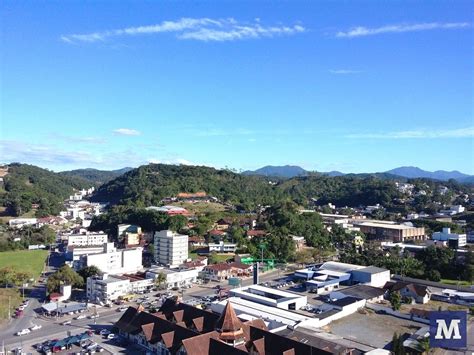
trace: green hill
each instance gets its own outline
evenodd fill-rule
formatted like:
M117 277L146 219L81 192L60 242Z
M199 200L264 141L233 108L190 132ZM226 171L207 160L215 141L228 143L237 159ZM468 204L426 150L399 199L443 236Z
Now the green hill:
M115 170L101 170L90 168L67 171L60 172L59 174L63 176L83 179L88 181L95 186L99 186L109 181L114 179L127 172L133 169L133 168L126 167L121 169Z
M32 204L38 204L39 207L35 214L39 217L52 214L56 215L59 213L63 200L73 193L74 189L81 189L90 186L89 182L78 178L63 176L57 173L31 165L25 164L13 163L8 165L8 174L4 176L3 190L0 194L0 204L7 208L7 213L13 216L18 216L28 212L32 209Z

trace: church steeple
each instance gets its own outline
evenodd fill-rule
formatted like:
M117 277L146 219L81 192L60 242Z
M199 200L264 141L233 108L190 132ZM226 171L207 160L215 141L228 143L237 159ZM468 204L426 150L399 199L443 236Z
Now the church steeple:
M235 346L241 344L245 342L242 322L238 318L230 302L228 301L216 325L216 330L219 334L219 338L223 341L230 344Z

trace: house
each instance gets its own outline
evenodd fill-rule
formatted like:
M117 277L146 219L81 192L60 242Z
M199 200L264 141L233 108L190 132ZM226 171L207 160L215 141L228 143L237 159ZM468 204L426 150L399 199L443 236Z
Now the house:
M60 292L58 293L51 293L49 296L50 301L53 302L60 302L65 301L70 299L72 292L72 286L70 285L61 285L60 288Z
M204 238L200 236L189 236L188 239L189 246L193 248L205 246L206 245L205 238Z
M305 238L301 236L293 236L295 235L291 236L291 237L295 245L295 247L297 251L301 250L305 247L306 243L305 242Z
M124 245L127 247L136 246L140 245L142 234L142 230L140 226L127 224L120 224L117 226L118 234L117 232L119 241L122 237L124 241Z
M229 229L233 223L233 219L231 218L222 218L218 220L215 225L215 229L220 231L224 231Z
M202 274L202 278L214 281L223 281L227 279L232 276L232 266L226 263L217 263L219 264L208 265L203 268Z
M246 233L247 238L250 239L254 238L255 237L264 237L269 233L263 230L248 230Z
M229 264L232 268L231 273L232 271L233 276L248 276L252 275L253 269L253 265L250 265L239 262L233 262Z
M425 304L430 301L432 291L426 286L413 283L403 282L402 281L394 282L389 281L385 284L384 288L386 291L386 298L392 292L399 292L402 297L409 297L413 299L417 303Z

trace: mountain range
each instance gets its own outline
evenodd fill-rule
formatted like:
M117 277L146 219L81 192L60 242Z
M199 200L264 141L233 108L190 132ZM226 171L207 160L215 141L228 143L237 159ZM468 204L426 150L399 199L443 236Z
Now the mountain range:
M462 173L458 171L449 171L439 170L432 172L421 169L417 167L407 166L400 167L376 174L382 174L410 178L427 178L437 180L446 181L450 179L453 179L463 183L474 183L474 176ZM290 178L300 176L306 176L313 172L304 169L298 166L287 165L283 166L266 166L253 171L245 171L241 174L248 175L257 175L282 178ZM347 175L338 171L331 171L329 172L321 172L320 174L326 175L331 177ZM366 174L350 174L353 175L368 175Z

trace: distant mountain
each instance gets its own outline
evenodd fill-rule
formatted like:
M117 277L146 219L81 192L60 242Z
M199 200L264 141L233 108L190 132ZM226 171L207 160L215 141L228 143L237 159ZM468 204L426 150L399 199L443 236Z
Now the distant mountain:
M343 176L346 174L339 171L331 171L329 172L325 172L321 174L323 174L330 177Z
M58 173L64 176L80 178L98 186L103 184L116 178L133 169L134 168L128 167L123 168L115 170L100 170L91 168L79 169L69 171L65 171Z
M286 166L266 166L256 170L252 171L245 171L241 174L246 175L256 175L272 177L289 178L300 176L304 176L308 174L306 170L298 166L284 165Z
M401 167L390 170L385 172L387 173L404 177L409 178L426 178L447 181L445 180L453 179L457 180L461 182L468 182L474 178L474 177L457 171L449 171L439 170L432 172L423 170L417 167L406 166L408 167Z

